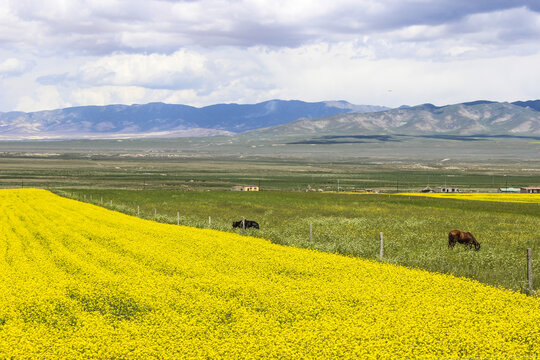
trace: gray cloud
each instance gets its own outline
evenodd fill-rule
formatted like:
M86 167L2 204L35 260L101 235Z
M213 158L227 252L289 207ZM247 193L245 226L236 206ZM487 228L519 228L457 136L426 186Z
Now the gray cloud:
M44 53L58 52L87 55L103 55L118 52L153 52L170 53L187 46L248 46L295 47L318 41L335 42L368 35L380 37L387 34L387 41L400 41L393 38L391 33L408 27L422 25L430 27L443 26L447 30L439 33L439 38L453 38L466 31L473 33L485 31L481 24L467 23L468 18L481 14L495 14L520 8L526 9L523 13L539 13L540 7L537 1L492 0L488 1L455 0L449 1L408 1L390 0L374 2L368 1L337 1L325 6L324 11L317 10L322 4L311 3L298 9L292 7L293 2L274 2L264 6L245 1L215 1L211 0L191 1L149 1L135 0L128 2L111 0L107 2L87 2L81 1L37 3L33 1L11 2L9 21L16 27L28 29L3 39L4 44L17 48L30 47ZM537 34L534 17L525 16L517 26L516 37L509 36L510 32L501 32L499 38L493 39L494 43L529 39ZM505 23L489 24L490 29L498 33L499 28L505 28ZM424 35L418 34L418 41L426 41ZM459 25L467 25L460 30Z
M463 0L441 1L405 1L393 0L386 3L383 9L375 13L368 19L367 26L371 29L383 29L390 30L413 25L428 25L433 26L453 23L461 20L468 16L484 13L491 13L499 11L522 7L527 7L531 1L515 1L501 0L479 1Z
M67 73L62 73L64 74L52 74L48 75L40 76L36 78L36 82L42 85L55 85L64 83L69 82L74 80L74 78Z

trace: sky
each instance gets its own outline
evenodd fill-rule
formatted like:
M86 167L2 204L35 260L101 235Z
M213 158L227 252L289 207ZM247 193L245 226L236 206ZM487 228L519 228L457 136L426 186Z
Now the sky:
M540 0L521 1L489 0L178 0L13 0L0 0L0 112L45 110L74 106L160 102L203 106L219 103L255 103L272 99L296 99L306 101L344 100L356 104L382 105L392 107L430 103L441 105L477 100L510 101L540 99Z

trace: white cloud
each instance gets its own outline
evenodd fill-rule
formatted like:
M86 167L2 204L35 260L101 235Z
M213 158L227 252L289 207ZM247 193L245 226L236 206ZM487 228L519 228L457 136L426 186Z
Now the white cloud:
M66 101L55 86L39 86L30 91L19 98L14 110L25 111L34 111L47 110L70 106L71 104Z
M268 54L266 58L273 74L277 92L288 98L299 98L312 100L333 99L345 99L358 104L364 103L394 106L405 104L413 105L421 103L430 102L440 105L480 99L503 101L513 101L521 99L538 99L536 79L540 78L540 69L533 64L540 63L540 54L528 56L508 56L491 59L466 59L444 62L435 62L428 59L391 59L375 60L355 57L356 50L347 44L327 48L321 45L292 50L287 50L295 55L288 57L293 61L283 62L284 55L281 51Z
M75 90L69 94L70 100L77 104L94 105L123 104L129 104L147 102L149 90L141 87L131 86L95 86L88 88L80 88Z
M108 85L137 86L166 89L170 88L179 89L192 87L197 82L201 81L208 73L205 56L199 53L181 50L170 55L152 54L148 55L138 54L125 54L103 57L82 66L78 73L72 76L75 80L88 85Z
M119 103L131 104L158 101L202 106L222 102L251 103L275 98L296 99L311 101L344 99L359 104L398 106L404 104L412 105L429 102L439 105L482 99L505 101L537 98L537 85L534 79L540 78L540 70L535 64L540 63L540 54L528 56L509 56L492 59L464 59L443 62L420 58L416 59L375 59L357 55L361 51L353 43L345 42L336 44L321 44L305 46L293 49L270 49L263 47L256 47L245 50L230 48L207 52L204 56L195 51L189 52L189 59L205 59L203 63L187 61L177 66L178 58L185 59L187 53L153 56L125 55L83 64L86 82L69 82L58 85L59 96L66 103L85 105ZM178 81L168 82L167 78L180 79L189 71L197 75L189 75L192 82L189 87L171 85ZM169 71L179 71L177 75L170 75Z
M19 75L23 73L29 69L33 65L28 62L21 61L15 58L8 58L0 63L0 78L3 77L14 76Z

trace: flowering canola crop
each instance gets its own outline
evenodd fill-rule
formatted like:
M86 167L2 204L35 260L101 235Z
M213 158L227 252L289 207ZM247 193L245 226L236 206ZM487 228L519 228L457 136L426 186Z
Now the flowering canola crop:
M487 201L504 202L534 203L540 203L540 193L536 194L522 193L398 193L392 195L415 196L419 196L441 198L445 198L467 200Z
M306 359L347 358L362 359L413 358L428 359L469 357L478 358L540 356L540 299L480 284L476 281L350 257L276 245L264 240L235 234L151 222L57 196L43 190L0 190L0 358L180 359L185 358L237 359L298 358Z

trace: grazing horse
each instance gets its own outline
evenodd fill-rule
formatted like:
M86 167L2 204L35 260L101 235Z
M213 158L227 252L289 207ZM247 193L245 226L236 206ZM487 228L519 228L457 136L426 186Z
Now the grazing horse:
M449 248L454 248L456 242L466 245L470 248L474 245L476 251L480 250L480 244L473 235L469 232L463 232L459 230L454 230L449 232L448 239L448 244Z
M245 220L245 228L254 228L259 229L259 225L257 222L249 220ZM243 227L242 222L242 220L240 221L233 222L233 228L241 228Z

